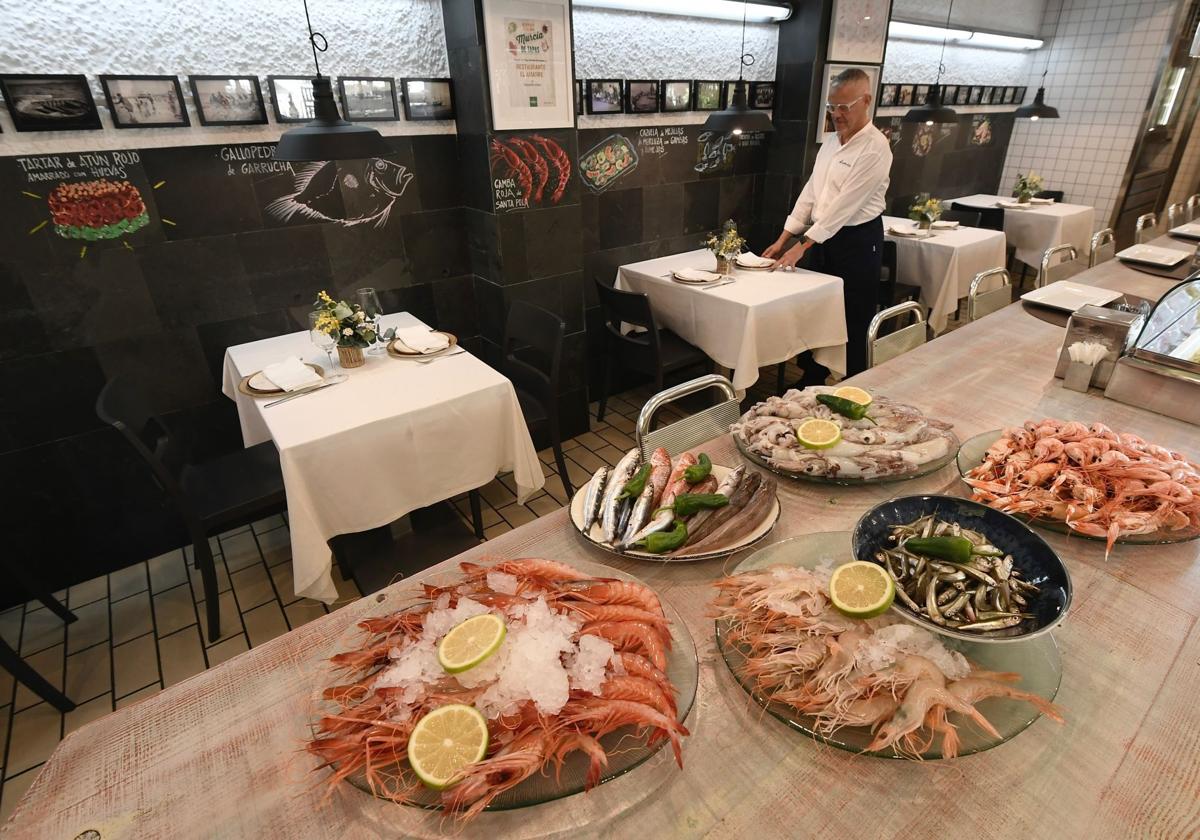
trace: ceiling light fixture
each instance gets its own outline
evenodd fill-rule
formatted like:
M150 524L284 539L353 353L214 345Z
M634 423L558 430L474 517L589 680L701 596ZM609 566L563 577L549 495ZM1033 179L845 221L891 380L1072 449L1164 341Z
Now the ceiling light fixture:
M1016 118L1027 118L1034 122L1040 119L1059 119L1059 113L1057 109L1045 104L1045 80L1050 64L1061 21L1063 10L1066 4L1066 0L1061 0L1055 24L1053 39L1047 55L1046 66L1042 74L1042 83L1037 90L1033 104L1020 106L1014 113Z
M788 19L792 13L790 4L783 2L750 2L745 4L732 0L658 0L573 0L573 5L578 6L654 13L658 14L703 17L730 20L741 20L743 15L742 5L746 5L746 19L754 23L777 22Z
M889 37L905 40L936 42L944 40L966 46L984 48L1014 50L1032 50L1041 48L1045 42L1041 39L998 33L956 29L894 20L889 23L888 31Z
M330 77L321 75L317 53L328 49L328 44L323 34L313 31L306 0L304 8L316 73L313 83L314 119L302 126L282 133L273 157L281 161L323 161L343 159L360 159L388 155L391 151L377 130L353 124L342 119L335 101Z
M711 114L704 123L704 130L736 135L749 131L769 132L775 129L765 111L749 109L747 90L748 84L743 78L743 70L754 63L754 56L745 52L745 40L746 18L744 14L742 24L742 36L740 60L739 77L734 87L733 100L722 110ZM744 2L743 8L750 5Z
M957 124L958 116L956 112L942 103L940 81L941 77L945 70L944 57L947 38L943 38L936 80L931 87L924 103L919 103L905 114L903 121L923 123L928 126L936 124ZM953 31L949 28L953 5L953 0L949 1L945 32Z

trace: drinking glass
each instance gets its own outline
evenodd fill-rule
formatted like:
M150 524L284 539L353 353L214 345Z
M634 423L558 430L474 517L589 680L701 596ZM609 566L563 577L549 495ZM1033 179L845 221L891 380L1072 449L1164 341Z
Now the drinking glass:
M358 302L366 316L376 322L376 341L367 352L373 355L378 355L384 352L385 348L381 333L383 328L378 319L384 314L376 291L373 287L364 287L356 291Z
M335 366L332 351L337 342L335 337L321 330L316 329L316 325L321 313L316 311L309 313L308 318L310 327L309 332L310 341L316 346L325 352L329 360L331 371Z

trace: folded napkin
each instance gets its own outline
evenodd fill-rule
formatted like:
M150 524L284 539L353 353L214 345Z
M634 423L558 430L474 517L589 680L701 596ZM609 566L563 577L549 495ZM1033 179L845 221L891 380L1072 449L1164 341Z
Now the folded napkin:
M395 339L406 348L419 353L430 353L445 349L449 346L449 338L443 334L433 332L426 327L408 327L406 328L398 328L395 333Z
M1030 199L1030 203L1035 204L1054 204L1055 200L1052 198L1043 198L1033 197Z
M264 367L263 374L271 383L285 391L292 391L320 383L322 377L296 357L290 357L279 362Z
M736 257L736 264L747 267L758 268L768 267L773 264L773 260L763 257L758 256L751 252L743 252Z
M900 227L893 225L888 227L888 232L894 235L907 236L915 236L920 235L921 232L915 224L911 227Z
M675 276L681 280L700 283L703 282L712 282L720 279L721 275L713 272L689 268L684 268L673 272Z
M943 221L939 220L932 223L932 228L942 230L952 230L957 228L961 224L957 221Z

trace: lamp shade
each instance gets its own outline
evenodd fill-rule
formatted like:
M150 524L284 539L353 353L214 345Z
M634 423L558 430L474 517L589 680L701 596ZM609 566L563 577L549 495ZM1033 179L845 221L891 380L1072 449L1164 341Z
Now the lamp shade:
M710 114L703 125L705 130L729 134L740 134L746 132L770 132L774 130L773 123L764 111L749 109L747 102L747 83L743 80L738 80L735 85L733 100L726 109Z
M934 84L931 88L925 103L911 108L903 117L903 122L933 124L957 124L958 116L956 112L942 103L940 85Z
M285 132L281 136L275 151L275 159L283 161L322 161L344 159L360 159L387 155L391 152L381 135L375 129L353 124L341 119L333 94L330 77L319 75L313 79L314 119L300 127Z
M1032 120L1043 119L1059 119L1059 113L1057 109L1044 103L1044 87L1039 87L1033 103L1019 107L1014 113L1017 118L1028 118Z

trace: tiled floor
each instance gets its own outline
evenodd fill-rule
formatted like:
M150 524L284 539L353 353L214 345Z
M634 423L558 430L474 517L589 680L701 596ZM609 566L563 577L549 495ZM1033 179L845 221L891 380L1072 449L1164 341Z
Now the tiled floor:
M280 516L214 538L224 635L215 643L207 643L203 591L198 574L190 565L190 549L175 551L56 593L79 618L67 626L36 601L0 613L0 635L32 665L78 704L73 712L62 715L0 670L0 822L5 820L62 736L108 713L138 701L358 598L360 592L333 569L340 600L330 607L294 595L287 524ZM597 423L593 404L591 429L564 443L568 475L577 489L599 466L615 464L632 445L637 413L653 391L648 386L610 399L605 421ZM517 504L512 475L501 476L481 490L485 534L489 539L559 509L567 500L550 449L540 451L546 486L524 504ZM765 369L748 396L757 401L774 392L775 368ZM469 506L465 495L452 501L461 516L469 523ZM801 370L790 364L785 382L799 380ZM663 418L667 422L684 414L667 405ZM960 325L952 319L949 330Z

